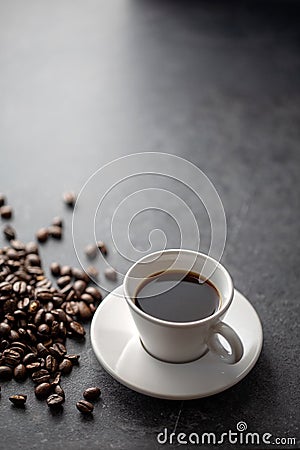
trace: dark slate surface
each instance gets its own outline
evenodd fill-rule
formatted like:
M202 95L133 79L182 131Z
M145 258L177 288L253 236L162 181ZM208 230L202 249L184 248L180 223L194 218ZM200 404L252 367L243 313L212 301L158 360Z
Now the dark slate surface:
M77 191L95 169L117 157L140 151L161 151L183 156L200 167L214 183L224 203L228 224L228 237L223 262L232 274L237 288L247 295L261 317L265 337L262 355L254 369L242 382L225 392L202 400L175 402L149 398L121 386L102 370L92 354L89 338L81 345L70 344L70 348L82 353L81 365L63 383L68 398L62 414L52 415L44 404L35 399L30 384L3 383L0 404L0 447L4 449L115 448L129 449L156 448L156 434L165 427L176 432L226 432L242 420L247 422L249 431L299 438L299 293L299 190L300 86L299 19L300 7L298 2L179 2L151 0L129 1L80 1L40 2L15 0L0 3L0 121L1 191L5 192L16 213L13 222L21 239L30 241L36 228L49 223L53 215L62 214L66 222L66 233L63 243L49 242L41 250L47 264L53 260L78 265L71 238L71 213L61 204L61 192L70 188ZM96 385L102 386L103 396L97 405L92 419L84 419L73 406L84 386ZM137 245L145 246L147 226L158 224L148 215L131 234ZM8 396L19 391L29 394L26 410L18 410L9 405ZM165 216L156 220L171 234L169 245L174 246L173 226ZM83 246L87 240L83 215L79 239ZM107 224L103 217L101 234L108 239ZM117 265L119 259L113 254L110 259Z

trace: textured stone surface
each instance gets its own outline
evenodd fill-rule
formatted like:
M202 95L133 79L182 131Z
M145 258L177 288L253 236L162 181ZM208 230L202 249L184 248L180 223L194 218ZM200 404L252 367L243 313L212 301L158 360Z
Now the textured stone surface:
M247 422L249 431L268 432L276 436L299 436L299 360L296 352L299 347L299 204L300 192L299 173L300 103L299 2L198 2L90 0L84 2L63 0L59 2L14 0L0 4L0 120L1 188L15 209L13 224L22 240L31 240L37 229L48 224L54 215L63 214L66 224L65 238L62 242L50 241L43 247L42 254L48 263L55 259L63 263L78 264L71 240L71 213L61 202L62 191L71 189L78 192L83 183L94 170L114 158L138 151L163 151L183 156L199 166L213 181L223 201L228 221L228 238L223 260L233 276L237 288L247 295L262 319L265 337L263 352L255 368L242 382L225 392L210 398L186 402L171 402L146 397L121 386L102 370L93 356L88 337L85 344L70 344L68 348L81 352L81 363L63 383L67 398L62 415L53 415L43 403L36 400L31 384L3 383L0 404L1 449L110 448L156 448L156 434L165 427L178 432L226 432L242 420ZM104 394L96 405L93 418L82 417L74 407L84 388L99 384ZM145 229L152 220L148 215L133 234L133 240L140 246L145 245ZM20 391L28 396L25 410L14 409L7 398ZM162 216L159 221L172 232L172 224ZM82 247L88 243L82 221ZM169 245L175 246L177 237L175 231ZM186 194L177 187L178 194L185 198ZM203 218L204 236L208 225ZM117 255L111 255L111 260L117 263ZM102 239L108 238L104 229Z

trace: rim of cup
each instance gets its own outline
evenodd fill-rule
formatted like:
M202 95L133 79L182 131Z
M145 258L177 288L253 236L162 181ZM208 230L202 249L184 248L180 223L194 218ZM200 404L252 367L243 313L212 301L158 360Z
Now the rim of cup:
M123 286L125 298L130 308L131 308L139 315L145 319L154 323L171 327L191 327L206 323L223 315L231 304L234 292L233 282L229 273L221 263L208 255L191 250L179 249L167 249L169 250L157 251L149 254L143 257L134 263L127 272L124 278ZM229 295L224 298L222 293L219 288L214 282L211 282L218 292L221 297L222 303L220 307L211 315L202 319L186 322L177 322L169 321L158 318L146 313L136 306L128 290L127 285L133 271L139 264L147 262L147 259L152 259L156 256L162 256L166 254L178 254L183 253L194 255L196 261L196 258L200 257L210 261L216 266L216 270L220 270L225 279L229 289ZM149 273L149 277L154 274ZM142 278L141 283L142 285Z

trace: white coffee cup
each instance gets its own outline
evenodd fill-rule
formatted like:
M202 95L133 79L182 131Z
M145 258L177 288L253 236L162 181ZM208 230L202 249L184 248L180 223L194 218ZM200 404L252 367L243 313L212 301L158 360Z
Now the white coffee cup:
M243 355L243 346L236 332L228 325L222 321L233 299L234 291L232 280L228 272L219 262L204 254L188 250L174 249L150 254L137 261L128 271L124 279L124 295L140 336L141 341L146 351L154 357L167 362L178 363L190 362L201 357L209 350L216 354L225 362L231 364L237 363ZM137 307L134 301L140 286L153 274L169 270L198 272L202 279L209 279L219 293L220 299L220 306L212 315L200 320L189 322L171 322L149 315ZM230 350L221 344L218 335L222 336L228 343Z

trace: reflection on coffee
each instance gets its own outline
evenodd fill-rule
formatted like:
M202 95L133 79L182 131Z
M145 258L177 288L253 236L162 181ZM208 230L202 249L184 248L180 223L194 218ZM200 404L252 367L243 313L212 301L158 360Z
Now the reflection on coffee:
M187 273L180 271L165 271L153 275L143 282L139 288L134 300L137 307L144 312L152 316L166 321L177 322L188 322L200 320L210 316L216 312L220 306L220 297L218 292L214 285L209 281L199 282L199 274L192 272Z

